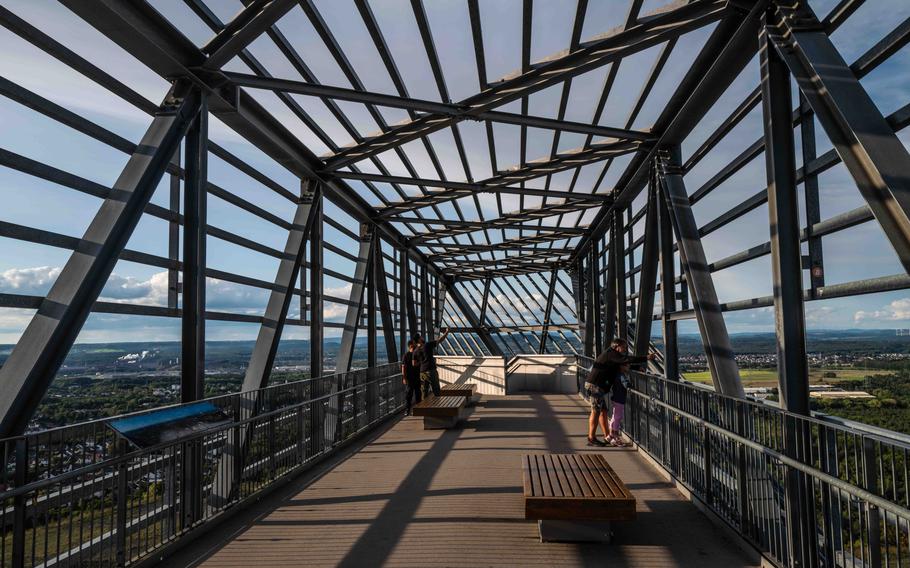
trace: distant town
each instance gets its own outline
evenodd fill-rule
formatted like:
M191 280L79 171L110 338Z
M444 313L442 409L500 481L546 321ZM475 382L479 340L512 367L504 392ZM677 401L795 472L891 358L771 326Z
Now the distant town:
M34 430L116 415L173 403L179 401L180 347L178 342L78 344L73 348L30 426ZM810 331L808 338L811 396L816 410L910 433L910 336L891 330ZM731 336L742 379L749 395L772 400L777 398L775 339L773 333L744 333ZM213 396L238 391L253 347L253 341L221 341L206 343L206 396ZM305 340L289 340L281 342L272 379L276 383L303 379L309 377L309 342ZM679 340L681 372L688 381L711 383L699 335L682 335ZM333 372L339 339L326 339L324 371ZM354 367L366 365L366 341L361 339L355 347ZM0 364L12 350L12 345L0 345ZM659 346L660 338L653 339Z

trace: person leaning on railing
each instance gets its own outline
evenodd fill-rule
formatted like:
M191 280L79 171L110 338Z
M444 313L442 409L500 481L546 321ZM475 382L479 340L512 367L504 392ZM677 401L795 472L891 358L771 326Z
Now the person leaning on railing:
M423 337L418 334L413 337L418 346L414 356L419 363L420 371L420 381L422 385L423 392L423 396L427 397L431 388L434 396L440 396L440 385L435 356L435 350L439 342L444 341L449 333L448 328L441 328L442 335L431 341L425 341Z
M408 416L411 414L411 409L414 402L418 403L422 401L420 386L420 371L417 362L414 357L417 345L413 339L408 342L408 350L402 358L401 366L402 374L402 381L407 387L406 401L407 405L405 415Z
M589 417L588 446L623 445L621 437L620 425L623 415L625 400L625 387L621 381L621 376L631 365L640 364L655 358L655 354L641 355L628 355L628 344L624 339L615 338L606 350L595 359L584 386L586 399L590 402L591 412ZM606 395L613 392L613 424L608 424L606 404ZM597 439L596 432L599 423L604 434L604 441Z

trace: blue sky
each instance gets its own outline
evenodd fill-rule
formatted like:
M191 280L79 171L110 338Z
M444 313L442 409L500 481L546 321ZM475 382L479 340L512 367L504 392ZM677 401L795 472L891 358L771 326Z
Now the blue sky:
M150 118L7 31L0 28L0 74L133 141L139 140ZM52 165L108 186L117 178L127 156L4 98L0 98L0 147ZM157 103L169 85L53 0L0 0L1 4ZM97 199L0 167L0 219L79 237L97 210ZM424 2L452 100L460 100L479 90L466 1ZM877 224L869 223L824 239L828 284L901 273L901 267ZM412 97L440 100L408 1L374 0L370 3ZM910 327L910 291L807 303L807 321L812 328ZM351 1L319 0L314 3L368 90L396 92ZM66 250L0 239L0 293L44 294L67 259ZM489 81L519 68L521 38L520 1L481 1ZM910 15L910 4L902 0L869 0L832 38L849 63ZM171 319L94 314L78 340L82 341L179 339L179 322ZM298 6L278 24L323 84L351 86ZM120 261L104 294L106 300L163 305L166 301L166 276L157 269ZM575 12L575 2L534 2L532 37L532 61L566 48ZM660 48L652 48L623 62L600 124L621 127ZM885 115L907 103L910 90L910 51L906 47L862 81ZM648 129L709 32L707 28L684 36L633 127ZM704 224L764 186L764 162L761 156L695 206L698 222ZM704 239L710 261L768 240L767 208L762 207ZM210 197L209 218L213 224L275 248L283 248L285 236L278 228L218 199ZM759 108L685 178L693 191L762 134ZM714 274L721 301L771 294L769 257ZM209 266L269 281L274 278L277 260L209 237ZM285 219L294 214L286 201L212 156L209 169L211 180ZM758 82L757 62L752 63L684 144L684 153L692 152ZM845 168L839 165L820 177L823 219L864 204ZM298 181L215 119L210 124L212 138L294 192ZM209 309L261 314L267 296L262 290L210 280ZM607 67L583 75L573 82L566 119L589 122ZM483 125L467 121L460 126L474 180L492 175ZM152 4L199 46L212 34L180 0L152 0ZM591 2L581 36L586 40L623 23L626 1ZM145 216L128 248L167 256L167 223ZM319 155L330 150L271 94L256 91L255 96ZM449 180L466 180L450 129L431 136ZM300 78L267 37L261 37L249 49L277 77ZM340 145L351 138L318 99L294 97ZM519 162L517 126L496 125L497 165L502 168ZM763 309L726 314L731 331L771 330L774 312ZM15 342L31 315L28 310L0 309L0 342ZM255 337L256 325L209 322L208 332L211 339L242 339ZM561 86L535 94L528 102L532 115L555 116ZM379 129L362 105L340 103L362 135ZM438 177L421 145L412 142L404 149L420 176ZM548 132L530 129L528 159L548 155L552 138ZM228 20L242 7L238 0L211 0L209 4L222 20ZM584 167L576 190L590 192L603 165ZM611 187L629 160L621 157L610 166L600 190ZM327 267L352 275L353 262L326 252ZM353 241L327 226L326 239L347 250L356 249ZM326 277L327 293L346 298L349 289L344 282ZM398 157L383 154L383 162L393 174L408 175ZM325 212L356 231L356 224L329 204ZM563 135L559 150L580 146L583 136ZM380 109L388 124L407 118L400 110ZM497 216L492 196L481 197L485 217ZM344 316L341 305L327 304L326 317L332 321ZM565 190L572 173L554 176L552 188ZM153 198L157 204L167 205L167 180ZM811 2L820 15L826 14L835 1ZM819 154L832 147L818 127ZM372 203L379 203L361 184L350 184ZM660 7L666 1L645 1L643 14ZM503 199L506 212L518 208L516 196ZM285 337L306 337L306 331L290 328ZM227 69L249 71L236 60ZM501 110L521 111L516 101ZM454 213L451 204L440 208L446 216ZM696 332L694 323L682 330Z

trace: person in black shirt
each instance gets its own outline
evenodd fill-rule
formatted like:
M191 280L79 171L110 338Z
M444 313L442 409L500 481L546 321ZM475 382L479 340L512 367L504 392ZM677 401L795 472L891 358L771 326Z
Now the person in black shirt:
M624 366L643 363L654 358L654 353L646 356L633 356L628 354L628 345L625 340L617 338L612 341L610 347L596 358L584 385L586 397L591 405L591 412L589 417L588 446L604 446L608 444L615 445L607 419L606 398L607 393L613 391L615 396L614 386L619 380ZM598 423L602 428L606 441L601 441L596 438L596 432ZM623 404L625 390L624 386L620 385L623 392ZM617 417L621 420L621 412Z
M418 403L422 400L420 388L420 371L417 362L414 357L417 345L415 341L412 340L408 342L408 350L402 358L401 366L402 368L402 382L407 386L406 401L407 404L405 416L409 416L411 413L412 403Z
M418 347L414 358L419 362L420 370L420 381L422 385L423 392L423 396L427 397L431 388L434 396L440 396L440 385L435 357L435 350L439 342L444 341L449 333L448 328L442 328L442 335L434 340L430 341L426 341L419 335L415 336Z

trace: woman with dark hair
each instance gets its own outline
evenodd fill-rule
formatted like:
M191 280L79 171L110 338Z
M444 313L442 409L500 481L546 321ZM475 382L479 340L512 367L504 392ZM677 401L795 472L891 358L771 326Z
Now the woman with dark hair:
M401 366L402 370L402 381L407 387L406 402L407 404L405 416L410 416L413 403L419 403L422 399L420 386L420 370L414 356L417 345L413 339L408 342L408 350L402 358Z

